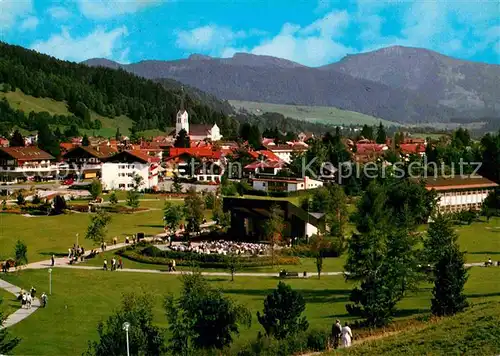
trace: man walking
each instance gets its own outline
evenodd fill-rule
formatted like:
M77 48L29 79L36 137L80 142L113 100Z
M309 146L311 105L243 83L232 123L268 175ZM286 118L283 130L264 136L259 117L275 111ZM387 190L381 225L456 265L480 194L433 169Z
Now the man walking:
M333 346L336 350L338 348L340 344L340 340L342 331L342 327L339 320L337 319L335 323L335 324L332 325L332 334Z
M55 257L53 254L51 257L51 266L53 267L55 264Z
M107 271L108 270L107 263L107 259L104 259L103 268L103 270Z

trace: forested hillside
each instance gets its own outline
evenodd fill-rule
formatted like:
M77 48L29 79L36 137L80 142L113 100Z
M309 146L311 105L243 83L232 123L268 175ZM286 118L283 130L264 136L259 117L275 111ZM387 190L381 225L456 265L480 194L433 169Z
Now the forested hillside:
M221 127L223 135L227 137L236 131L237 123L223 113L224 104L217 101L214 97L210 97L211 107L204 102L193 99L188 88L184 95L179 83L177 89L174 82L169 84L170 89L166 89L159 83L139 77L124 71L100 67L93 67L60 60L20 47L0 42L0 83L3 91L12 91L18 88L24 93L36 97L44 97L66 102L69 110L74 116L59 116L44 115L50 123L64 125L75 124L80 128L96 128L99 124L91 119L91 111L105 117L114 117L125 115L133 120L135 130L162 129L173 126L175 115L184 96L191 123L216 123ZM2 106L2 125L4 129L9 126L18 126L29 129L35 129L37 114L24 113L24 118L20 112L7 110L4 102ZM204 99L198 93L197 98ZM216 103L217 110L213 109Z

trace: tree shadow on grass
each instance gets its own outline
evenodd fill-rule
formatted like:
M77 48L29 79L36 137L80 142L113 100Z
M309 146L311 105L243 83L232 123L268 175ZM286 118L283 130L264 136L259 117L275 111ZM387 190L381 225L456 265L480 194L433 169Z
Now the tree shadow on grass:
M500 292L495 292L491 293L484 293L478 294L480 293L474 294L467 294L465 295L469 298L477 298L494 297L500 297Z
M68 255L68 253L56 252L41 252L38 254L45 256L49 256L49 257L53 255L57 258L60 257L64 257Z
M334 303L349 302L349 295L351 291L342 289L335 290L331 290L327 289L325 290L297 289L295 289L301 293L307 303ZM242 295L264 297L272 293L273 289L231 289L224 292L228 294Z
M482 254L485 255L500 255L500 251L477 251L473 252L467 252L467 254L478 255Z
M163 225L155 224L139 224L141 225L137 225L137 227L144 227L155 228L159 228L163 229L164 227Z

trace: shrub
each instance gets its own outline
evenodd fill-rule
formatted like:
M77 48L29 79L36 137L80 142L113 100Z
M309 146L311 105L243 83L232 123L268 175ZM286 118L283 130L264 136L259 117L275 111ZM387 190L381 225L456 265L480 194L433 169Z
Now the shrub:
M177 266L191 266L194 264L201 268L211 268L226 269L230 256L215 254L200 254L192 252L168 251L161 250L151 245L134 248L130 246L117 252L120 255L134 261L151 264L168 265L171 260L175 258ZM261 267L273 265L270 257L240 257L240 265L242 268L249 267ZM279 258L274 262L283 265L298 265L300 262L297 257L286 257L284 258Z

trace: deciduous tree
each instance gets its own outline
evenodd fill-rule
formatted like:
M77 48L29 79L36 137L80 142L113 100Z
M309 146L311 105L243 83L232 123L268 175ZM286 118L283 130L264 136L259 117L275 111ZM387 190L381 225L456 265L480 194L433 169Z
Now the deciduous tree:
M295 291L288 285L280 281L277 287L272 293L268 295L264 301L264 308L262 314L257 311L257 319L264 329L267 335L279 339L283 339L302 331L307 330L309 324L305 316L301 316L305 309L305 300L299 292Z
M166 202L164 208L164 216L163 218L165 226L169 229L171 233L175 233L177 230L183 217L183 210L181 205L174 204L170 202Z
M232 343L234 335L238 334L241 326L251 326L251 317L249 311L229 298L223 295L221 291L211 288L199 273L181 276L183 285L180 297L176 299L171 295L166 298L165 305L171 336L169 344L169 348L172 353L182 355L189 349L220 350Z
M99 244L103 243L106 235L107 230L107 226L111 221L111 216L107 213L101 210L98 210L97 213L91 216L91 220L86 233L86 238L90 239Z
M20 240L17 240L14 253L15 257L16 267L25 265L28 263L27 250L28 250L26 244Z
M100 180L98 179L93 179L90 186L89 190L93 200L96 200L102 193L102 185Z
M266 237L269 242L271 251L272 263L274 267L275 255L275 248L277 244L281 242L282 238L282 234L284 230L285 226L283 216L283 212L277 204L273 204L270 209L269 216L264 225L264 229Z
M197 193L195 188L191 188L188 192L188 196L184 199L184 215L186 223L186 231L189 233L197 233L201 231L201 225L204 217L203 212L204 204L203 200L199 194Z
M147 295L125 294L123 297L121 307L116 311L104 322L100 322L97 327L98 341L89 341L89 345L85 355L90 356L98 356L123 355L127 347L127 343L123 326L126 321L130 324L128 334L130 355L158 355L162 354L164 347L164 331L155 325L153 319L153 296Z

